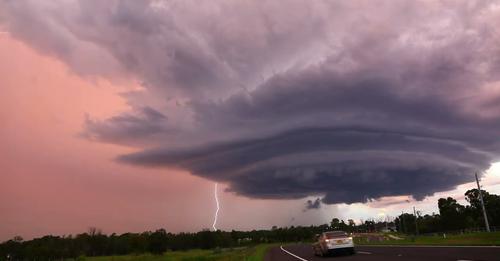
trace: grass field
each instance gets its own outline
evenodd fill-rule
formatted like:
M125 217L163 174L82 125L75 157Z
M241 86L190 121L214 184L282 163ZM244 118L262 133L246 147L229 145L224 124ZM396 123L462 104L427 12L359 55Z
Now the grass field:
M412 236L405 236L397 235L397 236L403 238L399 240L391 239L386 236L382 236L385 240L373 240L373 238L363 237L355 238L355 243L359 245L496 245L500 245L500 232L493 232L489 233L483 232L481 233L472 233L448 235L447 234L445 238L442 234L431 236L420 236L416 237Z
M152 255L148 254L138 255L114 256L90 257L81 258L79 261L142 261L184 261L212 261L216 260L227 261L239 261L243 260L248 261L262 261L266 252L273 244L262 244L254 247L240 248L229 250L231 249L224 249L220 251L208 250L199 250L179 251L167 252L162 255Z

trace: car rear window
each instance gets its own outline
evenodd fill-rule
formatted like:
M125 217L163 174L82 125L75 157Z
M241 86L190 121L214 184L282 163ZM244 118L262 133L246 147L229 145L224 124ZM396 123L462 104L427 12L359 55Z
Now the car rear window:
M329 232L325 233L325 235L327 239L338 238L348 237L347 233L343 232Z

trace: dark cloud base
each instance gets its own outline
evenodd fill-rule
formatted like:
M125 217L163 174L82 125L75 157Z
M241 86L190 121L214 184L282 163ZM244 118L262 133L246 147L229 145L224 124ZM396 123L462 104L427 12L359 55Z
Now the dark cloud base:
M186 169L197 175L230 184L230 190L242 195L257 198L300 198L312 195L323 195L323 202L327 204L365 202L369 199L385 196L410 195L419 200L438 191L442 191L472 180L474 171L488 167L490 159L482 153L474 152L459 143L448 140L392 133L363 130L350 130L334 128L299 129L268 138L234 142L181 150L154 149L120 157L119 161L137 165L173 167Z

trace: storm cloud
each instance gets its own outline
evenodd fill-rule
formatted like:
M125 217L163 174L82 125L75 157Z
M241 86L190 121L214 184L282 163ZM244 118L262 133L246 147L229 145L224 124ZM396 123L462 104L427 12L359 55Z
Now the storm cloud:
M314 201L310 200L307 200L306 202L306 206L304 211L310 210L313 209L317 209L321 208L321 200L320 198L316 198Z
M231 192L253 198L293 199L317 196L326 204L365 202L382 197L408 195L420 200L436 192L448 190L472 180L476 171L481 172L500 158L500 5L494 1L385 1L371 2L345 1L287 1L286 7L279 1L242 2L238 1L55 1L43 4L38 1L2 1L0 5L0 23L14 36L44 53L58 58L83 77L102 77L114 80L136 80L142 83L142 90L124 96L132 106L131 111L105 119L86 119L83 137L91 140L135 147L137 152L117 157L119 162L147 167L178 168L207 179L227 183ZM311 207L321 204L310 201Z
M95 120L88 117L85 120L86 131L82 133L83 137L91 140L125 144L129 141L133 141L135 137L141 137L137 141L153 139L158 135L161 135L169 132L167 121L167 117L161 113L149 107L136 108L133 112L128 112L117 115L110 118L105 121ZM133 145L141 145L139 144L130 144Z

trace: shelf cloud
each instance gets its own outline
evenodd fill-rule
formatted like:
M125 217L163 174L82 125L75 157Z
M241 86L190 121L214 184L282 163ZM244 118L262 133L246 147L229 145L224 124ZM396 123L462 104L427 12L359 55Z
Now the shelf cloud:
M147 167L178 168L207 179L227 183L231 192L253 198L294 199L315 196L322 200L307 203L307 209L319 208L321 204L366 202L380 197L409 195L419 200L436 192L448 190L472 180L475 172L482 172L500 157L500 5L493 1L421 1L383 2L288 1L286 8L279 2L191 1L55 1L49 3L37 1L3 1L0 5L0 25L12 35L45 54L57 57L82 77L101 77L117 80L135 80L141 83L141 91L124 94L132 110L106 119L86 118L82 137L95 141L129 146L136 149L135 153L118 156L118 162Z

